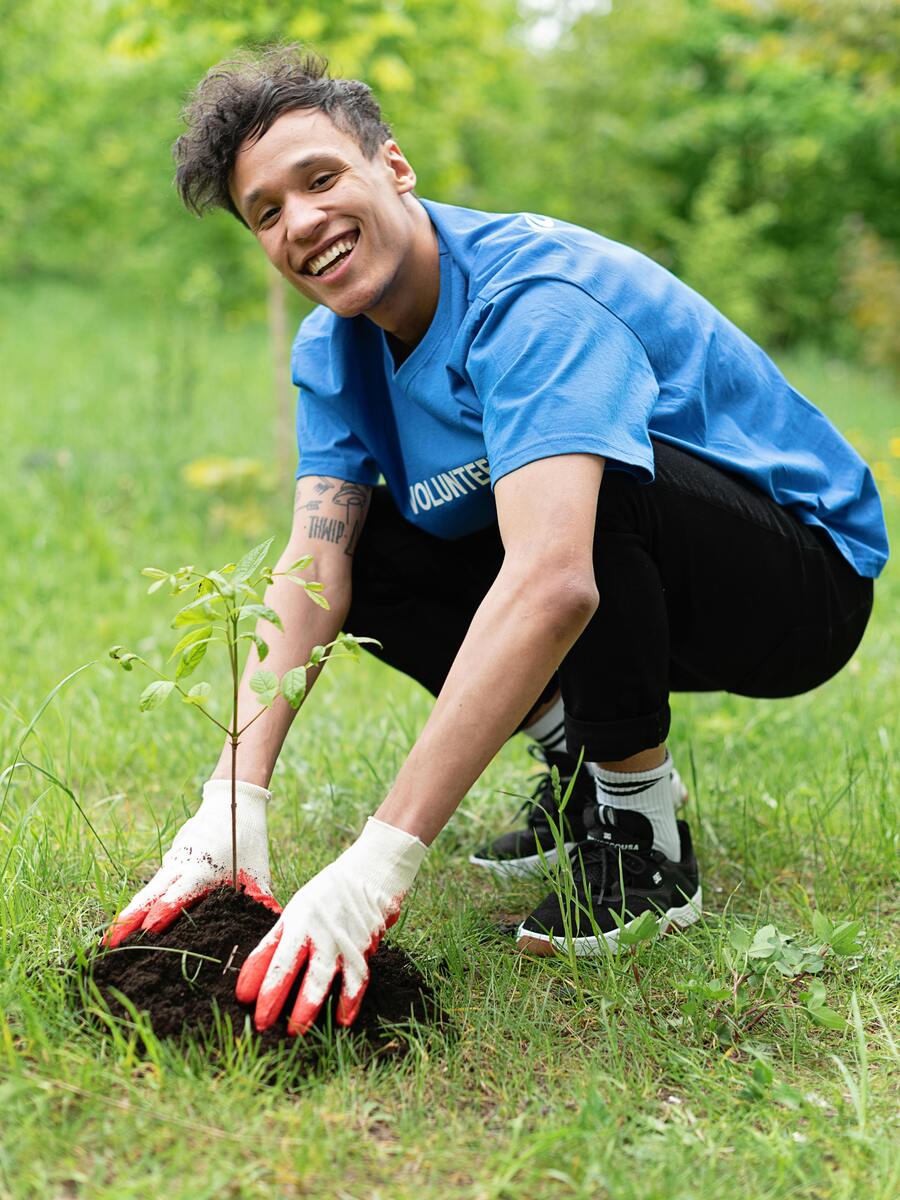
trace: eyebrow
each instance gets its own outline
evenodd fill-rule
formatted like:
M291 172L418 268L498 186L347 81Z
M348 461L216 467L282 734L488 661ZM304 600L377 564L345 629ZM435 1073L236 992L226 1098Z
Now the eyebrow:
M295 162L290 169L292 173L298 173L324 160L335 157L333 153L324 151L318 151ZM243 198L243 207L248 213L253 205L265 194L266 188L262 187L253 189Z

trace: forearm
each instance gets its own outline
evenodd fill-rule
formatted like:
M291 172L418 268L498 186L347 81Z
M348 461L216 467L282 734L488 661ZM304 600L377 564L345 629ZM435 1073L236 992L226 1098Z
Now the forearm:
M379 819L403 829L430 843L450 818L465 794L534 704L545 684L585 627L596 607L596 591L580 582L570 586L564 578L556 586L540 578L540 574L504 566L478 610L426 724L386 799L375 814Z
M238 696L239 725L244 726L259 713L262 707L250 686L250 679L261 666L281 677L287 670L307 662L313 647L333 641L341 629L350 605L349 574L339 579L320 577L330 608L326 610L313 604L303 590L285 578L277 576L265 595L265 603L281 617L284 632L265 620L259 621L255 630L270 647L265 659L261 664L257 648L252 644L241 678ZM242 736L237 751L235 778L267 788L275 765L296 711L280 694L272 706L257 717ZM233 768L231 742L226 740L212 778L231 778ZM288 547L274 570L284 572L299 555L295 547ZM307 682L307 696L320 671L322 667L310 669ZM302 574L309 578L320 578L315 562Z

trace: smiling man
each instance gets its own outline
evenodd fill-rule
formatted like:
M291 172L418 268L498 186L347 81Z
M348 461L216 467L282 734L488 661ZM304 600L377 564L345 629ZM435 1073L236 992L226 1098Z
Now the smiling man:
M887 545L878 494L866 465L817 409L790 386L765 353L698 295L643 255L587 230L539 215L480 213L419 198L414 174L365 84L328 77L322 60L282 47L219 66L201 83L186 113L188 129L176 146L180 195L195 212L222 206L245 224L283 277L318 306L300 327L293 354L299 452L293 527L280 567L310 553L332 607L312 609L302 591L280 578L265 598L283 617L285 634L262 622L271 668L281 675L343 629L380 639L379 657L429 688L436 703L396 780L353 845L299 890L239 974L238 997L255 1005L259 1029L275 1022L298 975L303 979L288 1025L305 1032L341 972L340 1022L353 1022L368 979L367 960L398 913L429 845L505 740L523 728L566 785L584 755L565 814L556 811L548 773L541 776L524 828L500 835L470 860L494 873L523 873L554 853L551 821L560 821L575 873L575 898L548 897L518 930L521 949L548 954L570 929L577 953L596 953L617 935L616 916L653 912L661 924L689 925L700 914L701 890L688 825L676 814L686 795L667 749L670 691L722 689L749 696L783 697L816 687L849 660L865 629ZM107 937L114 944L138 928L156 931L230 874L230 759L226 746L195 816L180 830L158 873L119 916ZM240 865L249 888L272 905L265 815L270 777L294 713L283 699L248 729L238 752ZM252 648L239 699L244 712L257 704L247 681L259 665Z

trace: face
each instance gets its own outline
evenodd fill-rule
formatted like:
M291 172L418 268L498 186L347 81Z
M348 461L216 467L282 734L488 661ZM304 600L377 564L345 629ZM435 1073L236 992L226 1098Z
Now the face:
M401 302L405 276L411 276L417 222L408 196L415 184L416 176L394 141L387 142L368 160L356 142L317 110L297 110L283 114L257 142L240 147L230 182L232 198L271 262L297 290L341 316L382 315Z

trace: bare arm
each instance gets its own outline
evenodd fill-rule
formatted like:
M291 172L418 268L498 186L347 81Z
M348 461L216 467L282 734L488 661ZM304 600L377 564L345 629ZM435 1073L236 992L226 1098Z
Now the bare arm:
M594 524L604 459L580 454L541 459L505 476L496 487L498 519L506 553L500 572L477 612L426 724L376 817L431 843L482 771L532 707L545 684L592 617L598 603L593 571Z
M310 553L314 560L302 575L321 581L330 607L327 611L313 604L302 590L285 578L277 577L265 593L265 602L281 616L284 632L262 619L255 628L270 648L263 666L279 675L307 661L312 647L332 641L341 629L350 607L352 557L367 515L372 489L330 477L302 477L297 483L292 533L275 569L282 572L299 558ZM266 788L296 711L281 696L244 734L238 748L236 778ZM260 705L248 682L261 665L255 646L251 646L239 689L238 705L242 725L259 711ZM231 748L227 740L211 778L231 778ZM308 688L314 683L320 669L309 671Z

